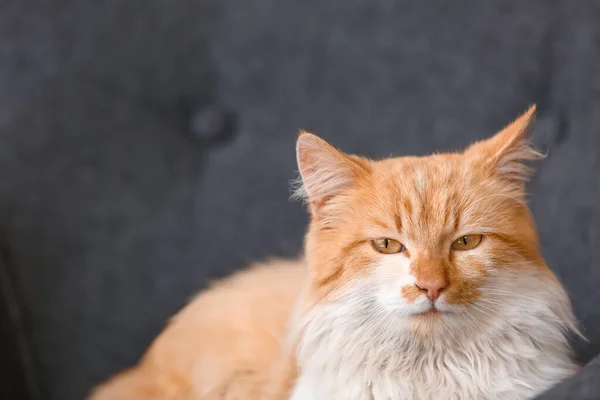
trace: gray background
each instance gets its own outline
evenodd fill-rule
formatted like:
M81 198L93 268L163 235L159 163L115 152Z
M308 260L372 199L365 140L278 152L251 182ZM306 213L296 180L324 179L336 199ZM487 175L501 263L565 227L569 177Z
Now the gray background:
M600 243L600 112L600 4L594 1L542 0L452 1L338 0L106 0L5 0L0 5L0 251L5 267L3 290L11 308L12 331L28 390L41 399L80 400L96 382L135 362L169 317L212 278L223 276L252 261L272 255L293 256L299 253L307 217L300 204L289 203L289 180L295 176L294 143L298 128L310 129L345 150L375 157L457 149L493 133L535 101L540 106L534 142L550 152L530 185L531 203L539 226L545 256L567 288L590 343L575 343L583 362L600 352L600 269L595 261ZM231 109L237 122L233 139L217 144L202 139L191 121L213 109ZM549 398L594 398L589 389L600 380L597 366L592 366Z

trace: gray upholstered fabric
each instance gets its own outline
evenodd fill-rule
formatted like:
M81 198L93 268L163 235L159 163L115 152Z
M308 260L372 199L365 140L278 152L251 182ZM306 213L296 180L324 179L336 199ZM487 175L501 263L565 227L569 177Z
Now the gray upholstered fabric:
M254 0L139 0L121 1L65 0L54 4L13 0L3 3L0 15L0 232L24 297L40 381L48 399L80 399L93 383L134 362L167 318L210 278L224 275L251 261L273 255L293 256L300 250L306 217L300 205L288 202L288 182L295 170L293 145L298 128L313 130L347 151L379 156L423 153L462 146L492 133L534 101L541 107L535 141L550 152L531 185L531 203L538 221L546 258L568 289L591 343L576 345L582 358L587 361L600 351L600 268L595 267L594 251L600 244L600 135L600 115L596 111L600 105L600 7L593 2L499 0L482 2L418 2L382 0L308 1ZM239 128L235 140L216 148L195 140L188 130L192 112L214 104L225 104L237 113ZM578 379L598 386L599 376L592 368Z
M598 377L600 373L600 357L597 356L580 372L537 398L537 400L563 400L567 399L580 400L596 400L600 398L600 387L598 381Z

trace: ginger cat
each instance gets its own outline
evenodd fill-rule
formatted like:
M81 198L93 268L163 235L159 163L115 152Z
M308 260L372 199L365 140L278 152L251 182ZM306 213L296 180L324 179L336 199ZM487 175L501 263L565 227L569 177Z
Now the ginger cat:
M540 156L528 144L526 133L534 118L535 106L490 139L475 143L462 152L386 159L378 161L344 154L311 133L301 132L297 144L297 158L302 181L301 195L309 205L311 220L306 239L303 261L276 260L253 267L222 281L201 294L175 317L137 365L94 390L92 400L381 400L412 399L526 399L535 396L577 370L567 341L570 334L578 332L568 296L539 253L537 231L524 199L528 170L523 162Z

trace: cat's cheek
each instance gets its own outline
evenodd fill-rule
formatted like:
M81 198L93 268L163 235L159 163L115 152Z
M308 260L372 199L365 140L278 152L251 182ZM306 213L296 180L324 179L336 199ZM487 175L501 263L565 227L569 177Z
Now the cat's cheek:
M418 292L416 294L411 289L415 288L416 279L411 273L410 259L403 254L385 255L376 263L373 272L372 278L376 287L376 295L379 305L386 310L400 313L404 312L408 315L412 314L424 306L427 301L425 297Z
M467 252L461 252L456 255L452 261L452 266L448 270L449 286L444 292L443 298L447 304L458 309L462 309L475 303L481 295L481 289L489 279L489 273L495 268L493 260L489 255L488 251L483 247Z
M417 297L411 296L407 297L403 295L403 289L408 287L396 284L382 284L377 291L377 302L385 311L392 312L398 316L408 316L427 311L430 307L429 302L425 296L421 295Z
M382 286L377 290L377 301L380 306L387 311L395 311L406 308L409 306L408 302L404 298L400 296L398 291L392 287Z

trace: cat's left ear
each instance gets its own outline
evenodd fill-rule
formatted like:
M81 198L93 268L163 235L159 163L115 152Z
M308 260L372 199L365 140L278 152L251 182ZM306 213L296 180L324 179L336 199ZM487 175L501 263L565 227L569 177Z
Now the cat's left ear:
M495 169L502 177L514 182L523 183L528 180L531 173L531 168L524 164L524 161L537 160L545 157L532 147L528 135L534 123L535 119L536 106L534 104L524 113L499 132L489 139L473 144L466 150L465 154L469 157L476 160L485 166Z

